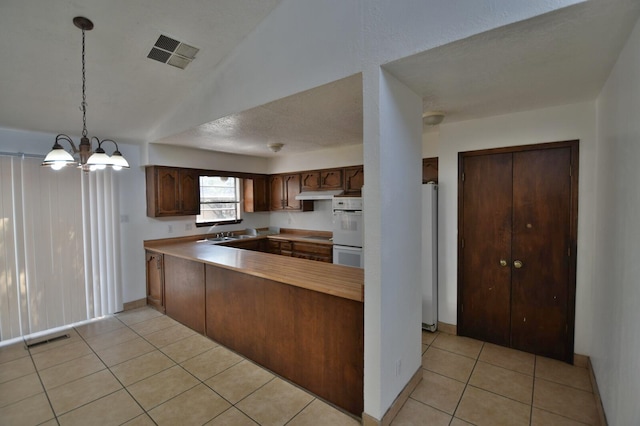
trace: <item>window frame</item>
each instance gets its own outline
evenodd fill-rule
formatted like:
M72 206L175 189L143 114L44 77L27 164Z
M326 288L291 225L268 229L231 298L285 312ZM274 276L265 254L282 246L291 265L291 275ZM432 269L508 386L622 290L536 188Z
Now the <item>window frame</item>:
M209 227L215 225L222 225L237 224L243 222L242 215L243 210L242 205L243 201L242 197L243 191L243 179L242 177L208 171L204 171L198 174L199 186L199 202L201 214L196 216L196 227ZM236 219L230 220L205 221L199 222L197 217L202 216L203 208L202 209L203 204L207 204L202 201L202 183L201 179L207 177L211 177L235 179L236 183L236 197L235 201L224 202L226 201L216 202L218 204L236 204Z

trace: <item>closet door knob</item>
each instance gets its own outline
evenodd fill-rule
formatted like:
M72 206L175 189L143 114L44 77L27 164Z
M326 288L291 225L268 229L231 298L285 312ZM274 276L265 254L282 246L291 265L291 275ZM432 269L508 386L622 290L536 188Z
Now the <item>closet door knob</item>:
M499 266L506 267L507 265L507 261L504 259L500 259L499 264L501 265Z
M518 260L515 260L513 264L516 269L518 269L522 268L523 264L522 261Z

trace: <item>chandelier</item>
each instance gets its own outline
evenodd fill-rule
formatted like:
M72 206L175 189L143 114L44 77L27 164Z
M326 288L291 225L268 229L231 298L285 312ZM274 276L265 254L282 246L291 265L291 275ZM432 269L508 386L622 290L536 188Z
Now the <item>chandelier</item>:
M91 20L84 17L75 17L73 20L74 25L82 30L82 101L80 106L83 116L83 124L82 137L78 148L71 138L64 134L58 134L52 149L47 155L43 161L42 166L50 167L56 171L68 165L76 164L86 172L90 171L104 169L109 166L115 170L119 170L123 168L129 168L129 164L119 151L117 143L110 139L99 140L96 136L89 139L87 135L86 116L87 105L86 100L85 44L85 31L92 30L94 26ZM106 143L113 143L115 146L115 150L110 157L101 146ZM65 150L60 144L60 141L67 141L71 146L73 155ZM97 146L94 152L92 148L92 142L96 141ZM79 160L74 159L74 154L78 154Z

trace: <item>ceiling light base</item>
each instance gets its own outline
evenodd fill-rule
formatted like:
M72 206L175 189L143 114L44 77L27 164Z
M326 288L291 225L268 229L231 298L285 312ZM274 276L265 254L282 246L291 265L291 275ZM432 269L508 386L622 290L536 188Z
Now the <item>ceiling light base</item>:
M273 152L279 152L282 148L285 145L281 143L270 143L266 146Z
M423 114L423 123L427 125L432 126L440 124L443 120L445 116L444 112L440 111L428 111Z
M72 19L75 26L82 30L87 31L91 30L95 27L94 26L93 22L87 18L79 16Z

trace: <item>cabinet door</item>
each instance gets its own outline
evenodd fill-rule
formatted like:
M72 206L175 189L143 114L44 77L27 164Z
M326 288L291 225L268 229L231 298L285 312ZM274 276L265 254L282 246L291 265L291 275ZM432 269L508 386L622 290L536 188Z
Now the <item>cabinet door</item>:
M167 315L201 334L205 333L205 264L198 262L170 256L164 256L165 276L165 306Z
M295 198L301 191L301 178L299 174L293 175L288 175L284 177L285 190L284 207L287 210L301 210L301 202Z
M267 239L267 251L268 253L277 254L281 254L280 246L280 242L278 241L269 239L268 241Z
M195 215L200 214L200 210L199 177L195 170L185 169L179 169L178 177L179 175L180 213L183 215Z
M362 187L364 183L364 179L363 166L356 166L352 167L345 168L345 184L344 189L346 194L360 194Z
M243 185L244 187L244 208L245 212L254 212L269 211L270 200L269 195L269 183L266 176L259 177L255 177L251 179L244 179Z
M270 176L269 183L270 197L269 210L274 211L283 210L284 206L284 194L283 190L284 186L283 180L283 176L279 175Z
M152 307L164 313L164 284L163 261L163 255L159 253L147 252L146 255L146 266L147 288L147 304Z
M321 181L320 172L316 171L310 172L305 172L301 174L302 181L301 186L303 191L314 191L320 189Z
M332 245L303 242L296 242L298 241L292 243L293 247L293 252L292 256L295 257L330 263L332 262Z
M199 214L200 210L199 195L199 184L198 175L195 170L170 167L154 166L149 166L146 170L147 216L152 217L165 217L170 216L193 215Z
M320 188L325 190L338 189L343 189L343 169L333 169L331 170L325 170L321 172Z
M156 168L155 172L156 188L155 188L157 203L157 215L175 215L179 213L179 196L178 185L179 179L177 169L171 168Z

